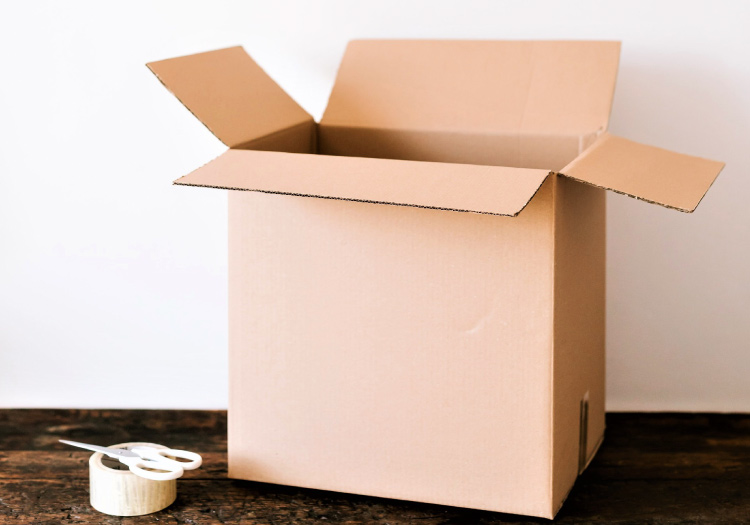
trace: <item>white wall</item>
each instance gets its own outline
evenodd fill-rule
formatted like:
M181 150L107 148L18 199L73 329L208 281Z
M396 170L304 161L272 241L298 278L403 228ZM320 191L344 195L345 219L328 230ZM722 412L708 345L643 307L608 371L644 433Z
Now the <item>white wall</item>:
M608 407L614 410L691 410L750 411L750 175L750 4L741 2L623 1L472 1L299 1L293 2L13 2L0 8L0 407L176 407L217 408L226 407L226 196L221 192L172 187L170 182L225 150L145 69L147 61L240 44L313 115L321 116L346 40L367 37L514 39L622 39L622 60L610 130L648 143L725 161L729 164L693 216L613 195L608 198Z

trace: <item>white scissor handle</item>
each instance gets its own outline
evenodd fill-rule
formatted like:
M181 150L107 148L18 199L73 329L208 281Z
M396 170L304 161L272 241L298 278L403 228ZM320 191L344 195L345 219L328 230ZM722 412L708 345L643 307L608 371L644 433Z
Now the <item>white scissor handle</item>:
M160 463L165 463L186 470L192 470L201 466L202 462L202 458L199 454L189 451L166 448L158 448L146 446L137 446L130 449L134 452L138 454L144 459ZM182 459L187 461L178 461L166 456Z
M148 479L159 481L176 479L180 477L184 474L184 470L179 464L179 462L171 462L145 459L142 457L120 457L120 461L129 467L130 471L139 476ZM156 472L150 469L160 470L165 472Z

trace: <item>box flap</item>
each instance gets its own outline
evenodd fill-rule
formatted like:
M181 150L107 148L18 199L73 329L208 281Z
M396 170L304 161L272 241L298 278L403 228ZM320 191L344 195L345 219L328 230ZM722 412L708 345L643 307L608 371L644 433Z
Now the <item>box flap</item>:
M366 40L349 42L321 125L332 126L509 134L546 134L579 135L606 129L608 122L618 66L620 42L574 41L483 41Z
M605 133L586 151L562 170L561 174L576 180L653 203L686 212L693 212L723 167L725 163L677 153L667 150L634 142L620 137Z
M367 202L511 216L517 215L530 201L549 174L546 170L380 159L313 155L289 153L230 149L212 162L177 180L176 184Z
M229 147L238 147L256 139L314 119L303 109L258 66L241 46L224 49L150 63L146 64L163 84L219 139Z

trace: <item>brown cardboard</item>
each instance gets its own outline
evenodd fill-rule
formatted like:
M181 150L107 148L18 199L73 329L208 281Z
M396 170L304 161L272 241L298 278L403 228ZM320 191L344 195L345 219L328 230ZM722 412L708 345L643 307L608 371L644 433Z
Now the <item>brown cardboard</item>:
M489 214L515 216L525 207L547 177L549 171L502 167L330 156L230 149L212 162L177 180L175 184L336 199L385 204L390 204L458 211L470 211Z
M553 469L556 475L553 481L553 502L562 502L580 470L580 461L584 466L590 461L602 439L604 431L605 397L605 259L606 251L605 194L601 190L561 177L555 177L554 206L554 262L555 266L553 335L554 341L553 374ZM579 432L582 399L588 401L588 420L583 429L583 439Z
M230 192L229 221L230 422L229 433L230 476L268 482L526 514L551 515L550 378L552 363L552 178L517 218L246 192Z
M149 65L190 110L232 149L175 183L244 191L229 191L229 475L236 478L554 518L578 475L594 455L604 435L605 188L676 209L693 211L723 164L670 152L606 134L619 57L619 42L356 41L348 46L324 118L317 124L238 47Z
M687 212L693 212L723 167L724 163L676 153L663 149L641 144L616 136L604 133L593 146L589 148L562 170L562 174L574 179L654 203Z
M619 58L620 42L576 42L440 41L395 40L391 41L354 41L349 44L341 64L327 108L321 122L322 126L431 131L460 131L480 134L519 133L527 135L546 134L580 135L605 129L608 123Z
M306 125L312 127L313 119L251 59L240 46L150 63L147 65L157 77L213 134L229 147L240 147L260 138L286 129Z

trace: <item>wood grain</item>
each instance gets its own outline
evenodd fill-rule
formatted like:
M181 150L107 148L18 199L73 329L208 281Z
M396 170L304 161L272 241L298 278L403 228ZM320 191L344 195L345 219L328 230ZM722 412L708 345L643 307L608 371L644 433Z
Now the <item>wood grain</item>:
M154 523L181 524L305 524L309 523L458 525L462 524L547 523L543 520L500 514L226 479L226 416L224 412L172 411L0 410L0 524L55 524L62 523L131 524ZM750 521L750 415L680 414L608 414L607 436L601 451L574 488L556 521L564 524L599 523L633 524L714 523L746 523ZM146 516L119 518L102 515L89 506L87 462L89 455L55 443L58 438L100 443L146 440L202 452L205 466L179 480L177 502L163 511Z

